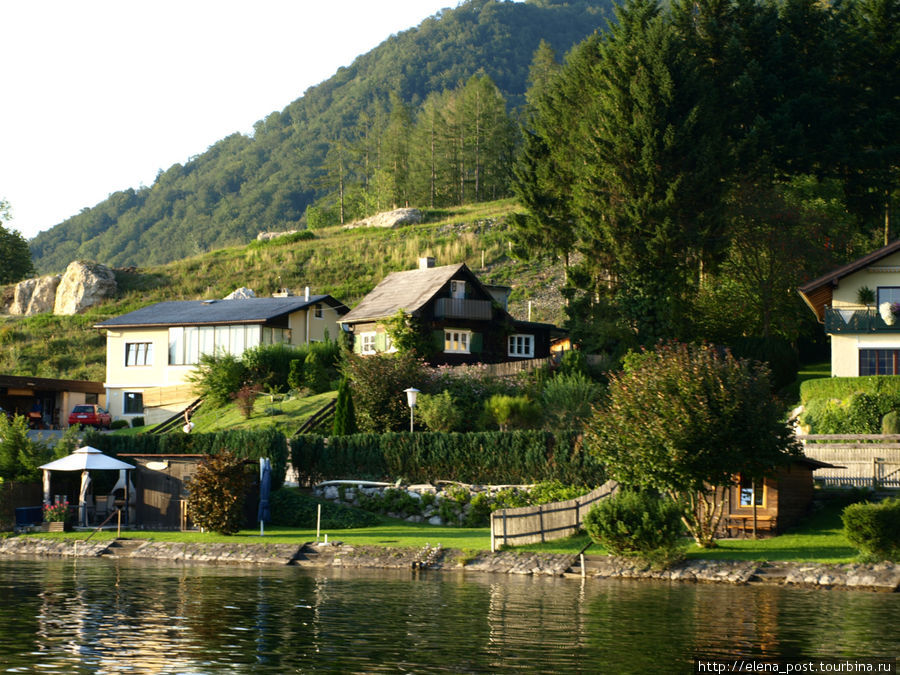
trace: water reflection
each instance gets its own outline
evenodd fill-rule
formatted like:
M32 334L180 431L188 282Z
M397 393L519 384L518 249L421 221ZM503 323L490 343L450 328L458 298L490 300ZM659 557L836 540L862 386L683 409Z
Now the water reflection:
M690 672L694 656L825 657L896 656L900 650L898 631L890 629L900 620L900 604L895 595L644 582L576 580L469 574L344 570L311 573L297 568L246 568L129 563L103 560L45 561L0 559L0 661L9 673L18 670L77 673L348 672Z

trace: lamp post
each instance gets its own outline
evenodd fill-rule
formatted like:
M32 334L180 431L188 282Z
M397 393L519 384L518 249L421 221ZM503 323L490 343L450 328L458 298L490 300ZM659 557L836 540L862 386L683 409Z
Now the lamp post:
M414 411L417 401L417 397L419 390L411 387L405 390L407 397L407 402L410 409L410 432L413 433L414 421Z

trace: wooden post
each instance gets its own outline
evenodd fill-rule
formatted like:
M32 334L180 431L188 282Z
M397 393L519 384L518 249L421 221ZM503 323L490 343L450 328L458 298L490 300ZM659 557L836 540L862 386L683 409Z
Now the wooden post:
M753 516L753 531L752 535L754 540L757 539L757 508L755 488L755 479L753 479L751 484L752 494Z
M539 517L541 536L541 542L544 543L545 541L544 523L543 512L543 506L539 504Z
M586 575L585 568L585 563L584 556L583 552L579 554L580 558L581 575L584 579Z
M496 551L495 543L494 522L494 515L495 514L491 513L490 518L490 549L492 553Z
M316 542L318 543L320 535L321 512L321 504L318 504L317 511L317 529Z
M121 516L122 510L120 506L117 510L117 538L120 538L121 534Z

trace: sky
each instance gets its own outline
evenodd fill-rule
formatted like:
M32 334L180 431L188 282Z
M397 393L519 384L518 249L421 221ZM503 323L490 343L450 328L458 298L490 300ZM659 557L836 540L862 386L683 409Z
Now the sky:
M255 122L282 108L393 34L414 27L443 8L457 6L454 0L4 0L0 2L0 102L0 199L8 202L12 217L3 226L20 231L28 239L108 197L112 192L152 184L159 171L199 154L220 139L236 132L250 134Z

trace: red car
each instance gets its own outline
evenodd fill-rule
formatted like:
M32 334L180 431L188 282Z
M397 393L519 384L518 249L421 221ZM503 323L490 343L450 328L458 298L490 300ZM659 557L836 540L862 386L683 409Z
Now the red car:
M76 425L92 426L98 429L109 429L111 422L111 416L107 410L95 404L82 404L74 407L68 418L68 422L69 426Z

